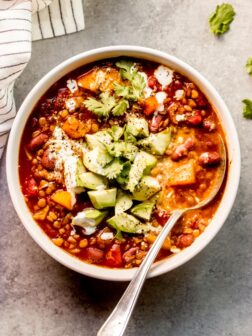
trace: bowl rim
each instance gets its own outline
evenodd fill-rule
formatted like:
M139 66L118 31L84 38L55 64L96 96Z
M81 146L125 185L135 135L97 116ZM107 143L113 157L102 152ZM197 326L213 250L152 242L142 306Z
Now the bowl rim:
M223 225L233 205L238 190L240 175L240 168L241 162L239 141L236 129L230 113L225 103L217 91L207 79L191 66L176 57L155 49L138 46L123 45L103 47L86 51L69 58L52 69L45 75L44 75L28 94L20 107L13 124L10 134L7 149L6 163L7 179L9 190L14 207L22 223L30 235L43 250L56 260L65 266L81 274L103 280L118 281L127 281L131 280L137 268L129 269L112 269L86 263L71 255L55 245L34 220L24 200L20 185L18 171L18 159L20 142L24 127L28 118L37 102L50 86L68 73L82 65L89 64L91 59L98 60L114 57L123 56L138 57L144 59L151 60L168 65L189 77L192 81L196 83L214 106L219 117L220 117L223 129L226 135L226 139L229 157L229 166L228 177L221 202L211 222L206 229L195 241L192 245L179 253L158 262L153 265L148 275L148 278L154 277L170 271L182 265L191 259L207 246ZM71 71L67 68L72 66Z

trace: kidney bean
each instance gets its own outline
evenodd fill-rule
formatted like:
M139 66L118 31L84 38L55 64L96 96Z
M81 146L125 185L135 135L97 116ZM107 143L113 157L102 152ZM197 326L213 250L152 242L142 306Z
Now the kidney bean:
M199 95L197 99L196 97L196 102L199 107L203 107L207 106L207 101L205 97L202 93L199 92Z
M200 125L202 122L202 114L201 116L200 111L196 111L195 113L187 118L187 122L189 125L196 126Z
M178 245L180 248L184 248L189 246L193 243L194 239L194 238L193 234L185 234L181 236L180 235Z
M47 142L49 138L47 134L42 133L32 139L30 142L29 147L32 151L34 151L41 147Z
M148 79L148 86L152 89L156 89L159 84L156 78L154 77L156 76L150 76Z
M170 216L170 213L168 211L162 210L158 210L160 211L155 212L155 214L154 214L156 219L160 225L164 225L166 223Z
M189 150L193 147L195 142L193 138L189 138L182 144L177 146L171 156L172 160L176 161L183 157L187 155Z
M163 122L163 117L160 115L156 115L158 116L154 116L152 119L149 128L150 126L150 131L153 132L157 132L159 129L161 125L162 120Z
M101 250L97 248L93 247L89 247L85 249L86 258L89 262L97 264L102 262L104 257L104 252Z
M139 249L136 247L132 247L134 248L131 248L123 254L123 260L127 263L132 261L135 257L136 251Z
M109 251L107 253L105 257L107 264L111 267L120 267L122 264L122 257L121 252L120 245L116 244L113 244Z
M48 150L46 150L43 155L42 158L41 162L44 167L49 170L53 170L55 166L55 159L51 157L50 158L50 154Z
M217 164L220 162L221 158L219 153L215 151L211 152L205 152L200 155L199 160L200 165L205 166L209 166Z
M26 196L30 197L34 197L38 195L38 187L36 182L34 178L29 178L31 179L26 180L25 187L26 185L25 190L25 192Z

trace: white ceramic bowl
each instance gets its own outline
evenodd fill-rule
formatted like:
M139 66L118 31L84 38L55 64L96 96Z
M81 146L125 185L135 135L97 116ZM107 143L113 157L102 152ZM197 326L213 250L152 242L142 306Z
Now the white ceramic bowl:
M204 93L215 108L222 123L226 137L228 152L229 163L228 176L225 191L219 207L212 221L206 229L192 245L181 252L157 263L153 266L148 276L153 277L164 273L174 269L188 261L201 251L213 238L223 225L232 207L238 188L240 173L240 152L238 136L232 119L229 110L220 96L210 83L197 71L190 66L175 57L159 51L143 47L129 46L115 46L111 47L106 47L84 52L65 61L53 69L41 79L28 95L20 108L16 117L10 134L7 152L7 177L10 194L15 208L23 224L29 233L42 249L59 262L64 265L82 274L97 278L106 280L119 281L130 280L136 269L110 269L97 266L83 262L54 245L33 219L31 214L24 200L20 186L18 170L18 163L19 147L22 133L28 118L39 99L48 89L53 84L66 74L79 67L91 62L111 57L126 56L141 58L161 63L170 67L190 78Z

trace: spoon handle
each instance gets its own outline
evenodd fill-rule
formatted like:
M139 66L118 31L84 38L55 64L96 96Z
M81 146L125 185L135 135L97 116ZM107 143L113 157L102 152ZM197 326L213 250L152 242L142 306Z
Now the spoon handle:
M155 242L152 246L141 265L136 272L133 278L124 293L117 305L113 311L97 333L97 336L121 336L123 335L130 318L143 285L148 272L162 246L165 239L179 218L180 218L184 211L180 210L175 210L167 222L158 236Z

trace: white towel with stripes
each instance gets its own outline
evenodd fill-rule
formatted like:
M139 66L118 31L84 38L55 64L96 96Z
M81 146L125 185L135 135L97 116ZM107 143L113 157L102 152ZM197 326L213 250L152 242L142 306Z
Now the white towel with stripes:
M15 102L13 95L13 89L15 80L22 72L29 61L31 54L31 41L59 36L76 32L84 29L84 17L83 13L82 0L0 0L0 158L1 158L8 136L9 131L16 114Z

